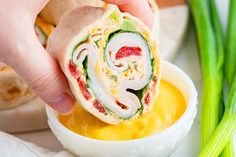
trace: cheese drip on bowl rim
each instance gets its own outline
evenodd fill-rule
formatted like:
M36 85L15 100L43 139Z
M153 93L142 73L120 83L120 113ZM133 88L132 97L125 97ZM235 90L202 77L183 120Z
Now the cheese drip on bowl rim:
M142 114L151 110L154 100L157 95L160 78L160 60L159 53L156 47L156 43L152 37L149 28L136 18L126 13L121 13L117 7L112 5L109 5L103 8L99 7L85 6L76 8L63 16L56 29L49 38L47 50L52 56L58 60L62 70L65 74L69 82L70 88L76 99L84 108L102 121L112 124L116 124L122 121L139 117Z

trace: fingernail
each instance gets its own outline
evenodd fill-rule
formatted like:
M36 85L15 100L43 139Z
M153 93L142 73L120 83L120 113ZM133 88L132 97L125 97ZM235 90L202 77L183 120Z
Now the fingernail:
M57 111L61 114L67 114L71 113L71 112L73 109L75 102L75 101L69 94L65 93L64 93L59 96L57 98L54 102L51 102L50 105L53 109Z

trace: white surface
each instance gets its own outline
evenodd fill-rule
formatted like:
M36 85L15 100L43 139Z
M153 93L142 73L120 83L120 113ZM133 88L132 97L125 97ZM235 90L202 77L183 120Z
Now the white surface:
M24 132L48 128L47 121L47 119L45 111L45 103L40 99L37 97L23 105L18 106L14 108L6 110L0 110L0 130L2 131L14 133L12 132Z
M218 9L221 20L222 25L224 30L224 34L226 31L228 19L228 11L227 11L229 7L229 0L216 0L217 4L217 9Z
M73 157L73 156L70 152L66 151L57 151L55 152L47 150L49 149L44 149L35 145L36 144L31 143L21 140L20 139L5 133L0 131L0 148L1 156L4 157Z
M47 130L43 130L34 132L22 133L20 133L12 134L19 138L26 141L34 143L42 147L57 151L62 150L63 148L62 146L51 131L48 128Z
M187 29L189 18L189 10L187 5L179 5L171 7L160 9L160 38L158 39L158 43L162 57L165 60L173 60L179 51L180 48L183 42Z

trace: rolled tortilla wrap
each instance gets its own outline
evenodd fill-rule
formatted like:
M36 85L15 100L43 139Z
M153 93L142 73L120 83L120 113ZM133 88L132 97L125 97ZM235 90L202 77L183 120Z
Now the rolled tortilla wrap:
M76 4L80 6L85 5L89 5L97 7L101 7L106 3L101 0L74 0L78 3Z
M139 117L142 114L152 110L153 102L157 95L160 76L160 62L159 53L156 47L156 43L152 37L149 28L138 19L126 13L121 13L117 7L109 4L106 8L87 6L79 7L69 12L64 15L53 33L49 36L47 50L59 63L61 68L68 80L72 92L81 106L98 118L103 121L112 124L116 124L122 121Z
M87 5L96 6L100 6L100 7L104 5L104 2L100 0L64 0L66 1L58 0L50 0L46 6L43 9L40 13L40 17L41 15L46 21L55 25L57 25L62 15L68 11L69 11L74 8L78 6Z
M28 87L19 77L9 66L7 66L0 62L0 110L12 108L27 102L31 100L35 97L35 95Z
M154 16L152 28L152 33L154 37L156 40L159 39L160 35L160 29L161 31L160 24L160 15L159 8L155 0L148 0L150 6L153 12Z
M57 24L61 16L66 12L72 9L77 6L77 4L76 0L50 0L40 13L40 16L45 20L50 23L51 23L55 25Z
M38 16L36 19L34 27L36 34L41 44L45 47L46 47L47 39L50 33L54 30L54 26L51 24L47 22L40 17Z
M89 5L97 7L102 7L107 4L105 3L101 0L68 0L64 1L60 0L50 0L49 2L43 9L40 13L40 15L43 19L52 24L57 25L62 15L63 15L68 11L78 6ZM157 3L156 4L155 0L148 0L150 6L153 12L154 16L153 30L159 32L159 9Z

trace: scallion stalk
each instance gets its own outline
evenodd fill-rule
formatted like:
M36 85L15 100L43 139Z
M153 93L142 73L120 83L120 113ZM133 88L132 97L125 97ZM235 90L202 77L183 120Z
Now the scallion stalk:
M220 118L220 111L222 99L223 83L224 45L224 39L222 34L220 22L216 7L214 0L208 0L209 4L204 0L189 0L190 7L195 25L197 36L201 61L203 84L202 104L201 123L201 145L202 149L198 157L218 157L225 147L225 151L223 151L222 156L227 157L232 157L233 155L232 142L229 142L236 128L236 43L236 31L234 30L236 27L236 0L231 0L230 5L230 11L227 38L226 49L225 72L229 90L229 94L225 108L224 115L218 126ZM208 9L208 4L209 6L209 12Z
M236 128L236 75L235 75L229 91L228 103L227 103L224 115L220 123L212 135L210 139L205 146L201 151L199 155L199 157L218 157L219 155L225 147L226 145L232 137L234 132Z
M234 150L233 139L232 137L225 147L220 156L221 157L234 157Z
M219 122L220 118L220 112L222 101L223 77L223 67L222 69L224 59L223 48L223 42L221 30L219 23L218 15L214 9L214 6L212 6L211 13L208 12L207 2L204 0L189 0L189 3L195 25L195 28L197 35L199 50L200 54L201 66L203 81L202 101L201 106L202 110L201 111L201 147L203 148L211 137L212 133L216 128ZM213 17L214 18L210 18L210 13Z
M227 34L226 41L226 55L225 70L226 80L229 87L232 82L233 78L236 73L236 0L230 0L230 5L229 9L230 9L229 13L228 24Z
M224 60L224 38L222 29L216 5L215 0L209 0L209 7L211 20L215 36L216 42L217 51L218 51L220 55L219 56L219 67L222 68L223 68ZM221 157L234 157L234 153L233 144L232 138L229 143L226 146L221 154ZM222 78L223 80L223 76L222 74ZM227 70L226 72L228 72ZM223 104L222 105L223 107Z
M225 71L226 81L229 89L232 82L233 77L236 73L236 43L235 45L236 39L236 30L235 32L236 24L236 0L231 0L230 3L229 11L228 26L226 40L227 40L226 44L225 59L225 66L224 73ZM234 157L234 150L233 143L233 139L231 139L229 143L226 146L221 154L221 157Z

